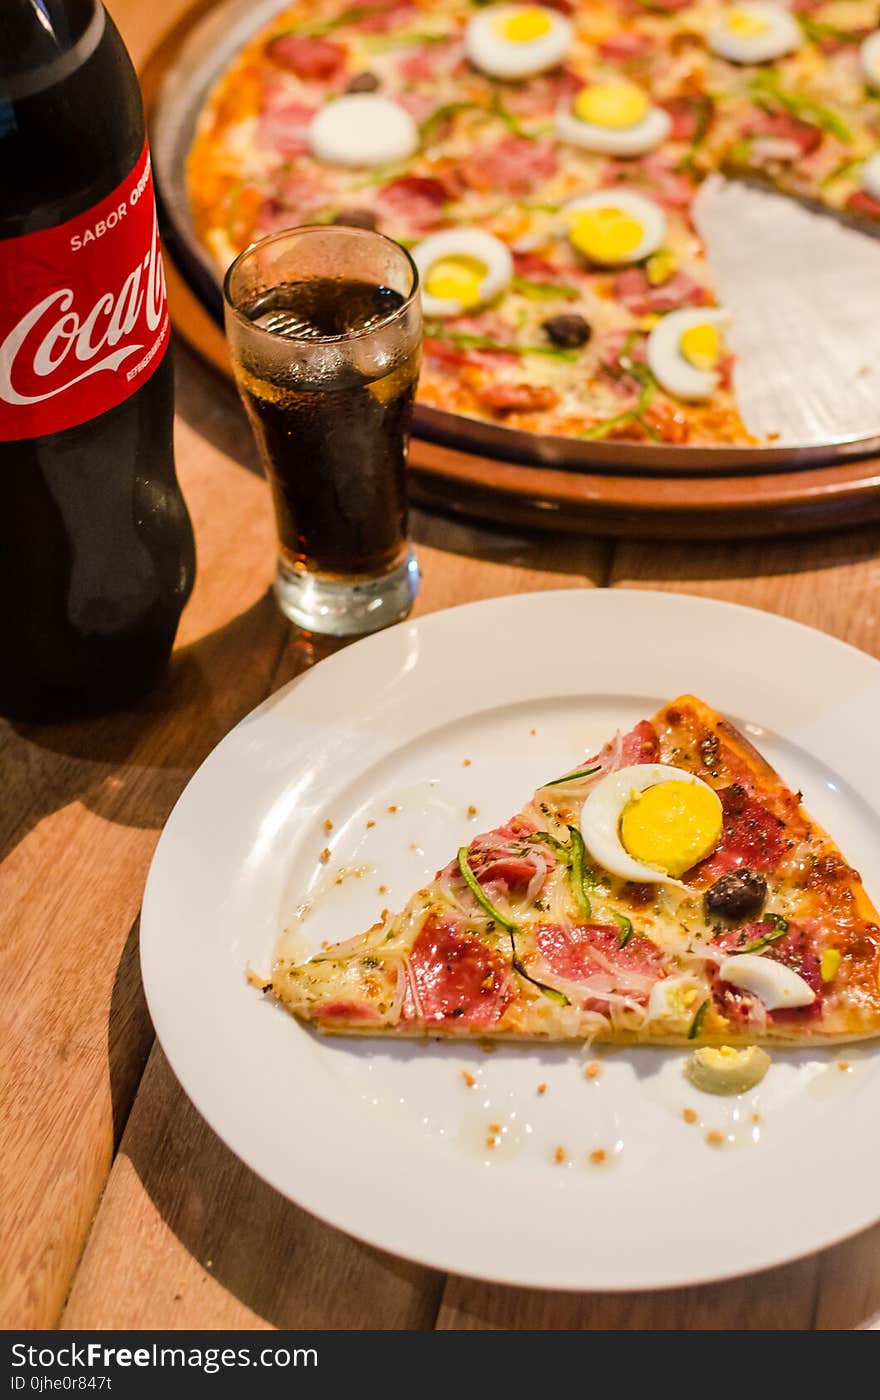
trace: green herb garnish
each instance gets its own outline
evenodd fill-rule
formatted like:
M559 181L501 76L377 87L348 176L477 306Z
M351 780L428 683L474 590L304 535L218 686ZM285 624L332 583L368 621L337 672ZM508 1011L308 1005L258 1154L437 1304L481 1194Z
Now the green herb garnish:
M565 865L569 865L571 861L571 853L570 848L564 845L548 832L540 831L530 835L527 839L532 844L544 844L549 847L559 862Z
M643 416L655 395L657 387L656 381L648 369L638 364L630 363L623 368L640 382L641 388L638 400L634 408L605 420L579 435L586 440L599 440L607 437L623 426L638 422L648 437L655 441L660 441L659 434ZM622 351L621 360L622 365L624 356Z

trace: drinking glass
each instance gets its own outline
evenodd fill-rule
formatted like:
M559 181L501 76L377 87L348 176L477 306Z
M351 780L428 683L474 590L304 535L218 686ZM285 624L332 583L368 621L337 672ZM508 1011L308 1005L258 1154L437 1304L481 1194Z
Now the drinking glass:
M243 251L230 267L224 285L226 327L237 384L255 435L272 493L280 545L275 590L282 612L300 627L337 637L373 632L408 615L418 588L419 572L407 535L406 453L421 350L421 314L417 270L407 251L383 235L354 226L305 226L273 234Z

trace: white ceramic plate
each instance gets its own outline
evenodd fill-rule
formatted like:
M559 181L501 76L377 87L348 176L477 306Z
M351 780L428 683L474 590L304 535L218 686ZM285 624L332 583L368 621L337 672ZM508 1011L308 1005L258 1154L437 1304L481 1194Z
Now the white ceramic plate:
M277 694L235 728L203 764L172 813L149 873L141 929L143 975L153 1020L170 1062L193 1102L224 1141L257 1173L312 1213L368 1242L436 1268L508 1283L568 1289L628 1289L680 1285L756 1270L823 1247L875 1220L880 1119L880 1047L775 1052L768 1077L754 1093L732 1101L701 1096L682 1079L682 1053L636 1049L603 1054L598 1079L584 1078L584 1057L572 1048L499 1047L493 1054L449 1044L329 1039L312 1034L245 984L245 964L267 971L273 945L283 927L308 948L361 931L387 906L398 905L467 838L504 820L536 786L680 692L694 691L744 727L859 867L876 902L880 888L880 754L876 741L880 664L834 639L771 615L680 595L601 590L540 593L474 604L396 627L339 653ZM501 1126L501 1146L484 1146L491 1122ZM721 1148L704 1140L712 1128L726 1136ZM604 1166L588 1163L596 1148L608 1153ZM698 1110L699 1124L683 1121L685 1106Z

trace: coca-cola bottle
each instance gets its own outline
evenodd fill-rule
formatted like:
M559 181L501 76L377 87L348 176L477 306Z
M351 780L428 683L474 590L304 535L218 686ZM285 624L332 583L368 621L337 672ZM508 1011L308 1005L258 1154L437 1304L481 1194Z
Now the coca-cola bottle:
M177 482L173 454L173 377L169 322L141 97L136 76L118 32L98 0L0 0L0 711L20 718L61 717L123 703L148 689L163 672L194 576L194 550L190 520Z

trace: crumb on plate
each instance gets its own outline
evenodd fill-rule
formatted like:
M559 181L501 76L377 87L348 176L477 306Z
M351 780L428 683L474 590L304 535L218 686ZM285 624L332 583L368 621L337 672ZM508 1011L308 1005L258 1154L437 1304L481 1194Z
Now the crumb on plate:
M589 1154L589 1160L592 1165L602 1165L606 1160L606 1153L604 1149L596 1149Z
M329 848L324 847L320 854L320 859L322 863L327 863L331 856L331 852Z
M477 814L477 808L474 804L470 804L467 809L467 815L474 818Z
M696 1111L691 1108L685 1108L683 1111L682 1116L685 1122L691 1124L698 1122L698 1115Z
M601 1064L595 1060L586 1065L583 1072L585 1077L591 1080L598 1078L601 1072Z
M327 818L323 824L325 832L329 833L333 830L334 824L331 819Z
M462 1071L462 1078L465 1084L468 1088L472 1088L476 1086L476 1078L471 1072L464 1070L466 1071Z
M366 822L366 828L369 829L373 828L376 824L375 819L368 819Z
M561 1145L557 1145L554 1152L554 1160L556 1164L564 1164L567 1159L567 1154L565 1148Z
M537 1094L542 1095L546 1093L547 1089L547 1084L543 1082L537 1086Z
M396 813L400 810L398 804L391 804L387 807L387 811L392 814Z
M464 758L462 761L463 766L468 767L466 766L471 766L472 762L471 758Z
M845 1072L849 1071L851 1067L849 1062L845 1060L841 1060L837 1062L837 1067L841 1072Z
M724 1135L720 1132L716 1130L710 1130L706 1135L706 1141L710 1146L719 1147L723 1145L725 1140Z

